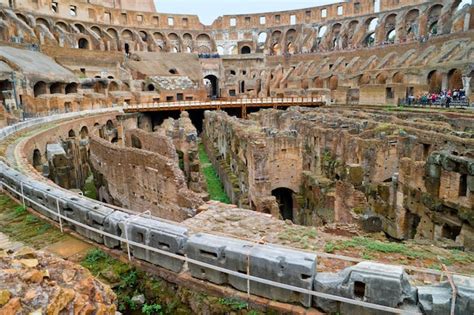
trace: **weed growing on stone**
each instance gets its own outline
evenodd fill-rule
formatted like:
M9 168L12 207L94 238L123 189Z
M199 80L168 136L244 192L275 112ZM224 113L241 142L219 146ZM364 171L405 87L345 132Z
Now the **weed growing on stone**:
M219 298L219 303L222 305L228 306L233 310L235 311L245 309L248 307L248 303L245 302L238 299L232 298L221 298L220 300Z
M217 174L217 173L209 159L209 158L203 144L199 144L199 157L201 165L201 170L206 180L207 186L207 190L210 196L210 200L216 200L225 203L229 204L231 203L229 198L224 190L223 186Z

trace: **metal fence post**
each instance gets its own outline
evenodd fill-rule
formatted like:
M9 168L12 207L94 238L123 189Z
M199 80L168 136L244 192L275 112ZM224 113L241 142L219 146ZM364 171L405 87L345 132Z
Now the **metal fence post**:
M62 220L60 212L59 201L59 199L56 199L56 203L58 218L60 226L60 229L61 233L64 233L63 228Z
M24 195L23 181L22 183L21 181L21 192L22 204L25 209L26 207Z

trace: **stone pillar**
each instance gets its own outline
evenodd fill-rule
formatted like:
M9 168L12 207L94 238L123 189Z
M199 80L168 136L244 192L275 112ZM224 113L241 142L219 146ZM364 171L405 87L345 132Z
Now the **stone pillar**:
M469 97L471 93L471 89L470 84L471 77L467 76L464 76L462 77L463 87L466 93L466 96Z
M447 73L443 73L442 76L442 84L441 89L444 90L448 88L448 77Z

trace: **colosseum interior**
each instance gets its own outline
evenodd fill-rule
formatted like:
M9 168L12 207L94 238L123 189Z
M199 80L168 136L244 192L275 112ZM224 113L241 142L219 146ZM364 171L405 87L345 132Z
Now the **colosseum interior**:
M187 312L168 304L166 310L145 311L148 302L142 301L142 312L135 313L131 303L117 306L123 314L230 314L218 307L227 306L235 314L474 314L474 106L472 92L474 73L474 7L470 0L351 0L296 10L220 16L210 25L204 25L196 15L160 13L153 0L0 0L0 184L3 192L43 220L113 256L154 275L177 288L217 297L217 304L205 308L187 295ZM57 313L39 308L22 291L0 283L0 314L116 314L114 307L94 307L82 313L77 306L60 305Z

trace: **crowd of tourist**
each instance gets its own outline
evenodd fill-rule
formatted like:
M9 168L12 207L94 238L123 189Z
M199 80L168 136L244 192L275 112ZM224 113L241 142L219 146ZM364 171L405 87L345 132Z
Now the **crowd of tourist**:
M425 93L421 95L416 96L412 95L408 96L406 100L407 105L440 105L448 108L453 101L465 103L469 104L469 100L464 89L446 89L438 93Z

